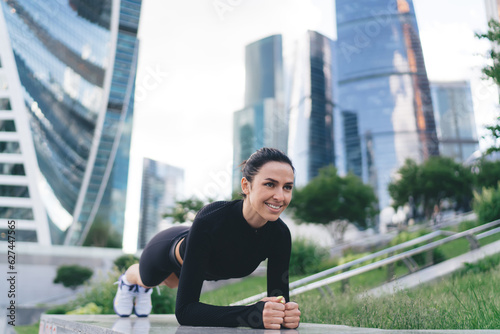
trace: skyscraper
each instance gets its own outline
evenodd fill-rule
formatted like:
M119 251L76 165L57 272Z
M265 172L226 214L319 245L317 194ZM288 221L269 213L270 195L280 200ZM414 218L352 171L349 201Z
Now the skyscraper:
M143 249L149 240L158 232L159 224L162 219L162 215L166 213L169 208L173 208L177 199L183 197L184 181L184 170L170 165L146 158L144 158L143 163L142 189L141 194L141 202L138 243L138 249Z
M357 167L351 164L350 169L360 169L363 181L372 185L378 197L381 209L391 203L387 188L394 174L407 158L411 158L419 163L431 156L439 154L430 90L424 62L413 4L411 0L336 0L339 98L339 109L357 114L361 158Z
M292 61L291 74L292 85L289 98L290 125L288 147L288 152L297 170L296 175L296 186L304 186L318 174L319 169L326 166L335 164L334 133L334 101L335 87L334 83L335 69L334 43L330 39L315 31L308 31L305 37L296 43L295 57Z
M241 174L238 165L256 150L265 146L279 149L285 152L287 151L288 125L288 117L284 105L282 42L282 35L273 35L252 43L246 46L245 60L246 68L245 99L245 107L234 113L233 124L233 190L239 189Z
M493 19L498 21L500 17L500 0L485 0L485 9L488 21L489 21Z
M9 0L1 3L15 60L15 67L22 87L21 91L25 106L29 112L32 140L34 144L38 164L43 203L51 227L57 226L64 232L58 235L52 227L53 242L77 245L82 245L93 223L97 221L110 227L113 232L121 236L124 223L123 215L128 174L128 154L130 145L135 74L138 48L137 33L141 4L141 0L107 0L99 2L84 0L57 1Z
M458 162L465 162L473 153L479 149L479 144L477 136L470 84L464 81L458 82L431 82L431 91L436 121L436 125L439 142L439 147L441 155L453 158Z
M29 116L24 104L19 78L16 71L15 59L7 33L3 12L0 9L0 221L0 240L8 240L7 223L10 219L15 221L16 232L15 239L21 241L38 242L43 245L48 245L51 241L48 222L40 196L39 187L37 180L37 163L29 123Z

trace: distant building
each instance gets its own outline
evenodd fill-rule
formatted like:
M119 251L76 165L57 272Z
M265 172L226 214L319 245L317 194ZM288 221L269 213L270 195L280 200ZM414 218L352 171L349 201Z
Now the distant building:
M342 161L344 171L352 170L357 174L361 173L362 180L373 187L378 198L381 209L391 204L391 199L387 187L395 173L404 163L405 159L410 158L419 163L432 156L438 155L439 151L429 84L425 67L413 2L409 0L386 1L382 0L336 0L338 79L338 108L344 112L344 131L350 129L358 133L343 133L345 145L349 144L356 149L360 147L360 155L356 151L348 153L353 155Z
M318 175L318 171L323 167L335 164L334 131L334 93L335 61L333 41L319 33L314 31L308 31L305 37L298 41L290 74L292 82L289 99L289 128L288 153L297 171L295 182L297 186L304 186L313 178Z
M177 199L183 196L184 190L184 170L170 165L146 158L143 159L143 169L141 199L139 230L138 241L138 249L143 249L147 243L159 230L159 224L167 210L174 207Z
M485 0L485 9L488 21L492 20L493 19L499 21L500 17L500 0Z
M458 82L431 82L431 89L435 115L437 132L439 143L440 154L452 158L458 162L465 162L479 147L474 114L470 84L464 81Z
M24 103L13 102L17 114L26 114L30 128L28 134L21 119L6 117L7 124L16 123L24 137L20 144L24 163L31 166L25 170L29 183L29 198L37 201L32 208L28 203L25 191L9 189L9 197L19 197L24 203L0 199L0 205L10 218L16 217L22 210L24 219L37 221L19 225L20 230L38 231L36 237L31 233L19 234L17 240L70 245L82 245L95 221L109 226L113 234L119 237L123 234L130 147L138 50L137 34L141 7L141 0L103 1L77 0L55 1L10 0L1 2L1 44L9 49L0 53L13 53L13 61L8 59L11 86L18 101L20 96ZM5 184L21 182L17 175L5 176ZM37 176L38 191L30 179ZM30 214L41 202L43 207ZM34 152L29 147L28 140L34 144ZM11 154L12 162L20 160Z
M265 147L274 147L287 153L288 123L288 116L284 106L282 39L281 35L273 35L252 43L246 46L245 61L246 66L245 101L245 107L241 110L235 112L233 119L233 179L232 186L233 190L239 190L241 175L238 165L259 148Z
M342 128L342 132L343 154L345 162L345 166L342 172L346 173L350 172L361 178L362 176L362 167L361 144L359 130L359 125L357 112L343 111L341 112Z

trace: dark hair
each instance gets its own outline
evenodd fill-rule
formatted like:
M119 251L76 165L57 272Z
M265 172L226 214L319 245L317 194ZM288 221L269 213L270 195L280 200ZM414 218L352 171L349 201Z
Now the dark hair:
M264 147L258 150L251 155L248 159L244 161L240 164L242 175L244 177L251 183L254 177L259 171L261 167L265 164L269 162L280 162L289 164L295 174L295 169L293 166L292 162L288 156L280 150L273 148ZM241 193L241 196L246 197L245 193Z

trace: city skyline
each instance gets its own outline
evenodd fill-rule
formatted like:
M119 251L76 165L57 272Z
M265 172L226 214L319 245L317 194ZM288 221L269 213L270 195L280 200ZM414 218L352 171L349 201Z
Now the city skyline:
M185 168L187 196L230 197L232 165L232 113L244 107L244 55L245 45L274 34L283 34L284 44L305 34L309 28L336 40L335 24L332 1L274 1L270 3L256 0L251 2L232 2L226 11L218 11L212 2L202 2L197 6L180 3L165 3L158 1L149 1L143 5L142 14L148 20L142 20L139 35L141 42L136 98L136 118L133 138L129 197L127 204L127 216L132 234L138 219L138 192L131 189L140 189L140 166L142 157L147 157ZM475 118L480 137L480 126L493 121L497 92L492 84L481 80L481 68L485 62L484 55L489 47L488 43L475 39L474 32L487 30L483 1L444 0L437 3L429 0L415 0L414 4L419 28L426 67L430 80L470 80L474 105L482 111Z

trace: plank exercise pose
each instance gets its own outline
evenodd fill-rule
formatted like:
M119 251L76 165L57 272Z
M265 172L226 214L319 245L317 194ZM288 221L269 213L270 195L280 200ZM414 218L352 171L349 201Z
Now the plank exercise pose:
M289 301L289 290L288 273L291 248L291 236L288 228L279 217L291 201L294 178L294 168L289 158L278 149L262 148L251 155L242 165L242 176L241 184L243 200L213 202L199 211L191 227L175 226L160 232L152 238L143 251L139 264L132 265L120 279L114 302L114 309L119 316L126 317L134 312L138 316L147 316L151 311L151 288L162 284L172 288L178 287L175 314L180 325L199 326L246 327L276 329L298 327L300 319L298 304ZM250 306L215 306L199 302L203 281L244 277L252 273L264 259L267 259L267 297Z

